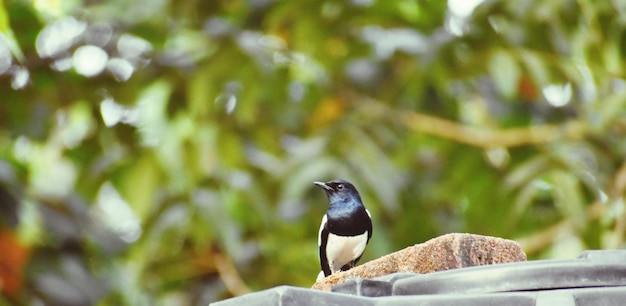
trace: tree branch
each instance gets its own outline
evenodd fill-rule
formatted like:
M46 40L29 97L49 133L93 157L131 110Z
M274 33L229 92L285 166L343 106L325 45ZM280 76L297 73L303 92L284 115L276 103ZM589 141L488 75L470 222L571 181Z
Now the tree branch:
M588 131L586 124L578 121L572 121L566 122L560 125L540 125L521 128L515 128L503 130L497 130L468 126L451 121L413 112L401 112L400 118L403 124L415 132L425 133L452 140L474 146L487 148L498 147L511 147L524 145L548 143L560 139L579 139L586 135Z
M361 113L370 118L386 118L400 123L414 132L427 134L482 148L511 147L534 144L542 144L565 139L581 139L589 133L588 125L581 121L572 120L561 124L549 124L507 129L494 129L470 126L453 121L406 110L396 110L374 99L366 97L358 97L364 107L360 108Z
M529 255L545 248L552 243L559 237L558 233L572 231L575 229L574 219L565 219L553 225L534 234L529 235L525 237L514 239L516 241L521 245L523 250ZM588 206L585 214L588 222L594 221L602 215L606 207L601 201L595 201L589 206Z
M565 219L537 233L518 239L516 239L527 253L533 253L546 247L547 245L552 244L557 237L559 232L574 230L574 221L570 219ZM614 176L609 194L610 199L608 203L612 200L617 199L623 200L624 194L626 191L626 161L624 161ZM605 248L617 248L623 240L624 234L626 227L626 211L616 216L615 221L614 230L615 236L610 243L614 243L616 245L606 245ZM607 203L597 200L587 207L586 214L587 222L591 222L597 220L608 208Z
M236 296L242 295L251 291L240 276L238 272L231 259L227 256L218 248L213 248L212 253L213 260L217 269L219 275L226 287L228 288L229 292Z

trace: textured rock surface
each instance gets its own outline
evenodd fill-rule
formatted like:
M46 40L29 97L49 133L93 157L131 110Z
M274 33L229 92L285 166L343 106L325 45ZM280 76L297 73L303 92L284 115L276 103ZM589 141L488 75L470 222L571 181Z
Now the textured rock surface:
M470 234L453 233L441 236L420 244L415 245L368 262L347 271L336 273L314 284L313 289L329 291L333 285L344 282L345 280L358 277L363 278L374 278L397 272L428 273L438 271L467 267L491 264L525 261L527 257L518 243L514 241L500 238Z

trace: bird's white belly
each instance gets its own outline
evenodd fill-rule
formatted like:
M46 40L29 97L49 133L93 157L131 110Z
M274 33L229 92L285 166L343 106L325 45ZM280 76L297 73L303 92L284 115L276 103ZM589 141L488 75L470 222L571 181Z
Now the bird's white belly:
M340 236L330 233L328 237L326 249L326 253L329 265L332 273L339 271L341 267L358 257L362 254L367 244L368 236L368 231L358 236Z

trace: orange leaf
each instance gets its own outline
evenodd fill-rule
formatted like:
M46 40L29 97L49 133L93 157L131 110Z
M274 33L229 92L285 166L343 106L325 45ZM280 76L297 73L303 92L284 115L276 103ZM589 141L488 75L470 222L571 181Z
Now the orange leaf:
M23 282L23 271L29 257L29 249L21 244L15 236L13 232L9 230L0 230L0 290L5 294L12 297L21 291Z
M345 102L339 98L335 97L327 97L320 101L317 107L309 119L309 125L311 129L316 129L327 125L331 123L341 116L343 112Z
M519 81L518 86L518 90L522 98L528 101L535 101L538 97L538 91L536 86L533 81L528 79L529 78L522 77Z

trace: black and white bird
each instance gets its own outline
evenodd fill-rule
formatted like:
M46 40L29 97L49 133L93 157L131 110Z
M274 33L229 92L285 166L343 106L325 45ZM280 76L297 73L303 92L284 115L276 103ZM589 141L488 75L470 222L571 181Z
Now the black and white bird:
M324 189L329 201L329 209L323 217L319 231L318 242L321 271L318 276L318 280L339 271L344 271L353 268L361 257L367 244L372 236L372 223L370 213L364 206L358 192L352 183L343 180L334 180L326 182L314 182L314 184Z

